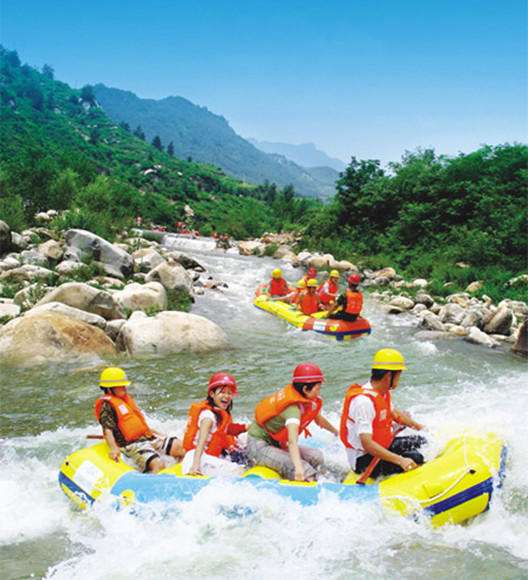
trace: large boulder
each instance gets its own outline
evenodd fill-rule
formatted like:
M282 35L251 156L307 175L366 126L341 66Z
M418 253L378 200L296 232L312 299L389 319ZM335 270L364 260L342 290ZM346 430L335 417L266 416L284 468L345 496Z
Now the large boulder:
M349 261L345 260L341 260L339 261L335 261L331 266L332 269L336 269L341 272L351 271L358 272L359 272L359 268L354 264Z
M149 355L153 354L164 355L183 352L203 353L228 348L227 338L223 330L216 324L201 316L182 312L168 311L159 313L154 317L149 317L141 312L135 312L123 326L120 335L120 339L129 353L135 355Z
M418 278L414 280L413 280L410 285L411 288L419 288L423 289L427 287L428 286L428 282L426 279Z
M513 319L513 313L508 307L500 307L495 313L489 322L484 327L484 331L489 334L494 334L509 335L511 330Z
M190 293L192 289L192 280L190 276L182 265L173 261L171 261L159 265L148 273L145 279L146 282L160 282L166 290L170 291L183 289Z
M14 251L22 251L28 248L29 242L20 234L16 232L11 232L11 244ZM0 254L1 256L1 251Z
M389 303L389 305L394 306L400 308L405 311L412 309L414 305L414 301L408 297L402 296L395 296Z
M63 254L63 250L62 245L58 242L54 240L48 240L38 246L38 252L48 260L58 261L62 258Z
M115 276L119 278L128 277L133 273L133 258L124 250L96 235L88 231L79 229L70 229L65 234L65 238L67 246L67 250L65 254L66 260L72 255L76 256L79 260L86 259L92 259L102 264L105 272L111 276Z
M444 325L438 316L431 312L427 310L419 314L420 322L419 326L428 330L435 331L444 332Z
M280 259L282 259L287 256L289 256L294 253L293 252L290 246L286 245L279 245L277 249L273 255L273 258Z
M12 243L12 239L11 232L10 228L6 222L0 220L0 256L1 256L7 253L11 250Z
M390 281L396 278L396 271L391 267L387 267L376 271L371 274L374 279L379 278L386 278Z
M24 315L25 317L40 315L45 312L54 312L84 323L95 326L104 330L106 326L106 322L104 318L98 315L72 307L60 302L49 302L30 309Z
M134 283L127 285L124 289L113 293L113 298L123 311L127 310L131 311L135 311L139 310L143 311L156 310L161 311L167 309L167 293L163 285L158 282L151 282L144 284Z
M511 350L516 354L518 354L528 358L528 320L525 320L522 324L519 330L516 341Z
M11 319L16 318L20 313L21 309L12 299L0 298L0 325L6 322Z
M254 240L249 241L240 241L238 244L239 254L244 256L259 255L263 255L266 245L260 241Z
M75 308L101 316L107 320L124 317L114 301L111 294L83 283L74 282L70 282L53 289L38 302L37 306L51 302L60 302Z
M317 269L317 270L328 267L330 259L333 261L335 259L329 254L322 255L318 254L314 254L305 262L309 267L313 267Z
M140 272L144 272L146 273L153 269L159 265L165 262L165 260L156 250L149 248L145 248L133 252L132 257L136 266Z
M25 264L23 266L5 271L0 276L0 280L10 283L22 282L26 281L30 282L34 282L38 280L45 281L56 276L54 272L48 269L33 265Z
M463 339L468 342L493 348L499 345L499 343L476 327L471 327L468 332L467 336L464 336Z
M439 313L439 318L442 323L449 323L457 325L460 325L466 313L465 309L456 303L449 303L442 307Z
M517 301L508 299L505 299L498 303L498 308L506 307L512 310L515 315L516 316L522 319L524 317L528 317L528 306L525 302L521 301ZM4 262L8 261L6 259Z
M164 254L167 259L171 260L171 259L180 264L186 269L190 269L195 270L201 272L205 272L206 268L201 264L193 258L181 252L175 251L171 251Z
M73 358L92 356L104 357L117 355L115 346L102 330L95 327L54 312L45 312L37 315L20 317L9 322L0 329L0 359L7 364L26 366L66 360Z
M64 276L69 276L80 270L86 268L86 265L80 262L74 260L68 259L70 260L64 260L57 264L55 270L59 275Z
M466 312L460 323L461 326L465 328L470 328L474 326L481 328L483 323L484 318L488 315L487 310L484 306L478 307L479 306L473 307L472 305Z
M41 253L37 249L33 248L31 249L25 250L20 253L20 257L21 261L25 264L34 265L44 267L48 266L48 259Z
M456 293L451 295L447 297L447 303L451 303L456 304L463 308L467 308L470 304L471 299L468 293L464 292L465 293Z
M20 267L21 265L20 261L12 254L7 256L6 256L4 260L0 261L0 272L9 270Z
M415 297L414 301L418 304L422 304L427 307L425 308L429 308L434 305L434 300L429 294L425 293L418 293Z

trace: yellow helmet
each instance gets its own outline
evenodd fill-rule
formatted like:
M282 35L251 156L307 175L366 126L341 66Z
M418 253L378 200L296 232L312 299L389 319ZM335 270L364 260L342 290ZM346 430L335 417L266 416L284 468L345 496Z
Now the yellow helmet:
M405 361L404 357L398 350L391 348L383 348L375 353L372 364L372 369L399 371L406 370Z
M308 288L313 287L317 287L318 285L318 283L316 279L312 278L307 281L306 285Z
M128 380L125 372L123 369L116 367L109 367L104 369L101 373L99 381L99 386L105 388L124 387L130 385L130 381Z
M299 279L296 285L296 287L302 289L306 287L306 283L304 279Z
M330 275L330 277L335 277L339 278L340 276L339 272L338 271L334 269L335 270L331 270Z
M277 268L272 271L272 277L277 279L282 277L282 273L281 269Z

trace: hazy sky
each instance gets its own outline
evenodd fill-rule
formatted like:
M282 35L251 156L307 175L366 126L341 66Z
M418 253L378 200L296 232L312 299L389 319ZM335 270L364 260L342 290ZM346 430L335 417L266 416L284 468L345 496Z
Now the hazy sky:
M396 161L406 149L432 146L440 153L467 152L484 143L526 141L527 127L527 0L279 0L63 0L0 0L1 44L18 51L22 60L38 67L47 62L55 68L56 77L76 87L100 82L153 98L177 94L224 116L241 136L294 143L314 142L325 151L346 161L351 156Z

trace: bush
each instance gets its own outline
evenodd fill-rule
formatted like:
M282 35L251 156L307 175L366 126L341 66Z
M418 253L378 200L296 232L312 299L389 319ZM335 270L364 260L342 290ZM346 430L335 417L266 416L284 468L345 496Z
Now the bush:
M19 195L4 196L0 193L0 219L8 224L12 231L20 232L27 227L23 201Z

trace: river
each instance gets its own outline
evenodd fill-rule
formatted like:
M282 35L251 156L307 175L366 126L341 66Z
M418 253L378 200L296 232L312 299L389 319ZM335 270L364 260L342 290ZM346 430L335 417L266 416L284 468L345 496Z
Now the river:
M205 356L181 355L159 359L120 360L133 382L132 391L157 429L181 434L189 404L203 396L210 373L221 368L236 375L240 395L235 401L234 420L249 420L257 400L287 383L294 365L305 360L318 363L327 377L323 389L326 415L337 425L344 388L352 382L367 380L372 353L384 346L395 346L405 354L409 366L394 396L397 406L408 409L428 427L431 441L425 453L431 457L446 439L464 430L480 433L493 429L507 441L509 456L504 487L494 495L491 509L466 526L448 526L434 531L425 521L412 521L384 513L374 505L343 503L330 496L314 507L303 507L268 493L237 488L236 498L228 482L206 487L194 501L175 506L169 514L159 506L148 507L140 516L124 511L116 512L104 501L86 514L74 510L57 485L57 473L64 456L87 443L84 435L98 431L93 414L99 368L64 365L15 370L0 367L1 402L0 431L0 564L2 579L29 578L77 579L174 578L330 578L497 578L528 578L528 396L526 363L504 350L490 350L457 340L430 342L417 341L411 316L387 317L373 300L366 299L365 314L374 328L372 335L347 344L288 327L286 323L252 307L251 298L256 284L267 278L275 262L267 258L242 257L235 253L215 251L213 241L177 239L173 243L205 265L212 276L226 282L230 288L198 297L192 311L216 321L227 331L233 349ZM315 439L335 462L346 464L343 451L330 434L316 430ZM241 502L252 507L251 514L233 518L227 508ZM286 266L285 276L293 281L299 273Z

